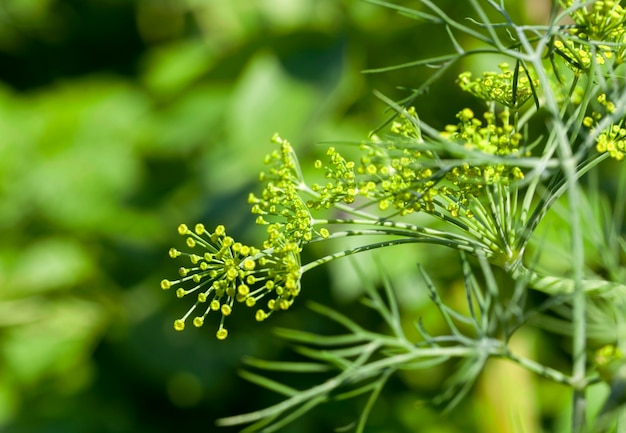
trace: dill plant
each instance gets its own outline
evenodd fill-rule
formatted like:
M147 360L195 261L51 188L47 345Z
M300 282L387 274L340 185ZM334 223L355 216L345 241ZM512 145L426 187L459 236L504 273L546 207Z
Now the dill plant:
M427 369L451 359L461 359L461 374L456 375L441 395L449 410L465 396L490 357L508 360L543 378L570 387L572 395L571 432L596 431L612 427L626 432L626 423L617 423L624 399L625 363L623 359L626 283L624 228L626 176L621 165L615 203L607 203L598 184L598 171L607 160L622 161L626 155L626 99L622 65L626 60L626 10L616 1L555 1L548 25L519 25L511 21L504 5L492 0L468 0L475 14L464 22L456 21L429 0L419 0L419 8L411 9L376 0L377 4L392 8L409 17L445 26L454 48L453 53L371 72L427 65L438 67L432 78L405 100L394 102L381 95L395 114L387 124L356 145L360 156L351 161L335 145L313 164L325 181L314 183L305 179L292 144L276 134L272 140L277 148L265 158L261 193L250 193L248 203L267 239L260 245L247 245L230 237L222 224L210 230L203 225L180 225L177 232L187 240L185 250L169 249L170 258L184 259L177 278L162 280L161 288L174 290L178 298L192 299L190 307L173 325L180 332L189 324L200 328L210 316L219 316L216 335L220 341L228 337L227 318L238 304L252 309L258 322L290 308L301 292L301 275L315 267L366 251L410 243L439 244L460 252L468 313L460 313L447 304L421 264L418 268L433 304L441 314L449 332L432 336L419 321L416 326L422 338L417 341L407 338L388 278L382 296L364 276L363 284L368 287L366 304L378 313L389 332L372 331L336 311L314 303L313 310L345 327L347 333L329 336L284 329L277 333L295 344L311 362L248 361L254 368L300 372L337 371L336 375L309 389L297 390L258 374L244 373L247 379L284 395L284 401L268 408L218 420L221 425L251 424L244 431L275 431L331 397L369 396L354 430L363 432L368 415L388 378L401 369ZM483 112L462 108L441 131L423 122L412 104L424 88L465 57L497 54L502 60L497 70L477 76L465 71L457 77L458 88L482 102ZM547 311L555 313L542 318L546 332L567 333L571 338L571 370L557 370L515 353L508 344L513 334ZM532 246L542 244L536 232L545 218L559 218L569 233L563 259L571 264L564 273L552 274L538 270ZM310 244L348 237L360 239L360 245L303 263L301 253ZM603 380L610 386L609 396L598 419L587 420L586 395L589 386ZM526 308L524 301L530 291L542 292L547 300L538 308ZM495 271L507 273L514 287L505 297ZM440 223L436 227L417 223L416 215L428 214ZM599 256L601 272L595 272L586 265L590 255ZM594 220L594 211L605 215ZM528 127L538 121L541 128Z

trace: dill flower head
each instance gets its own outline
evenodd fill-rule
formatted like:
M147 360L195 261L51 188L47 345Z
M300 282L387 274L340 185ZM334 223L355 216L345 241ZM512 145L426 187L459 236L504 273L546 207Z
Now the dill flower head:
M572 12L571 17L577 25L572 32L581 38L593 40L612 42L619 42L623 40L625 30L624 25L626 22L626 11L620 4L619 0L596 0L588 7L579 7ZM564 7L572 7L575 0L563 0Z
M525 69L520 66L517 71L511 70L509 63L501 63L499 66L501 72L484 72L480 78L472 79L472 72L464 72L459 75L457 82L462 90L469 92L476 97L485 101L494 101L511 108L517 108L522 106L532 96L533 88L538 86L538 79L531 82Z
M300 291L300 247L298 243L289 240L283 235L279 235L273 240L271 248L262 250L237 242L231 237L227 235L224 226L218 225L213 233L207 232L202 224L197 224L192 232L186 225L181 224L178 229L179 234L186 237L187 248L198 252L182 252L173 248L168 252L171 258L186 257L191 266L179 268L180 278L173 280L161 280L161 286L164 290L175 288L177 297L183 298L194 293L196 300L183 317L174 321L174 328L179 331L183 330L188 319L195 314L192 320L194 326L201 327L209 313L213 312L222 315L216 337L221 340L227 338L228 332L224 325L225 318L231 314L236 303L242 303L249 307L259 307L261 299L270 297L264 308L259 308L256 313L256 319L262 321L275 311L288 309Z
M484 121L478 119L470 109L464 109L457 116L460 123L448 126L439 136L452 144L446 149L439 149L425 144L419 129L419 122L413 108L409 108L393 122L390 129L391 137L388 141L375 140L360 146L361 156L359 162L347 161L333 146L327 150L327 162L317 161L315 165L319 169L325 169L326 185L313 184L312 190L317 194L317 198L307 201L308 208L315 210L328 208L337 203L353 203L360 197L376 202L380 211L392 211L401 216L423 211L433 213L438 212L443 205L454 217L459 216L459 209L465 209L465 216L471 216L466 207L472 198L480 196L486 185L505 184L524 178L521 168L506 164L486 164L477 165L462 163L447 164L445 160L454 149L475 151L487 155L515 157L520 154L520 146L523 136L516 129L512 122L510 111L506 109L496 115L493 110L484 114Z
M277 150L266 156L264 163L268 166L267 171L262 172L259 177L260 181L265 184L264 188L260 196L250 193L248 199L252 213L258 215L256 222L260 225L267 225L268 239L264 244L264 248L272 248L277 241L283 242L283 236L297 243L311 240L313 236L312 225L312 218L307 207L300 194L304 184L297 159L292 147L288 141L281 139L278 135L274 135L272 141L280 146L280 150Z
M572 69L588 69L591 65L595 52L595 62L600 65L605 64L606 60L613 59L616 66L626 61L626 10L621 6L619 1L611 0L599 0L593 2L588 6L582 1L570 15L576 25L568 29L564 36L564 41L558 40L554 41L554 47L560 57L564 58ZM575 6L575 0L561 0L562 5L566 8ZM570 34L575 40L569 39Z
M604 110L604 115L598 111L592 111L591 114L583 119L583 125L591 130L591 132L596 132L596 150L600 153L607 153L610 157L619 161L623 160L626 155L626 129L623 118L617 122L611 122L604 128L599 131L600 123L605 116L610 116L615 110L615 104L608 99L605 93L598 95L596 101Z

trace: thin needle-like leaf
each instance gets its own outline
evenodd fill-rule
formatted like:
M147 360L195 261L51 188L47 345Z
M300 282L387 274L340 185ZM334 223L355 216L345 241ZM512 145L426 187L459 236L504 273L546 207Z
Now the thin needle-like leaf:
M291 372L304 373L312 373L325 372L330 370L329 365L321 363L301 362L293 362L271 361L263 360L247 356L242 361L247 365L256 368L269 371Z
M264 376L259 375L245 370L240 370L239 373L240 377L250 382L267 389L288 397L292 397L298 394L298 390L288 386L272 380Z

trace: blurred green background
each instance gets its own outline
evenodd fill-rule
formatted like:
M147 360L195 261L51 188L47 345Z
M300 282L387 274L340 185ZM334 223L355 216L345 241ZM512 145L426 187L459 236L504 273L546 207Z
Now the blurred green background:
M23 433L236 431L214 427L215 418L258 409L278 400L275 396L237 378L243 355L274 359L294 357L293 353L272 335L274 325L332 333L333 327L307 311L306 298L329 304L366 322L375 319L355 303L360 283L346 274L346 264L328 267L305 276L303 297L290 313L275 315L270 321L256 325L250 311L236 312L229 322L230 335L226 343L215 340L213 324L176 334L171 323L185 312L188 304L159 289L160 279L175 276L178 265L166 256L170 246L181 246L177 224L203 222L208 228L226 222L230 234L250 243L261 238L246 205L247 192L254 189L264 155L274 150L269 140L274 132L291 141L304 162L314 159L324 140L361 140L386 119L385 105L372 95L375 89L396 100L405 96L433 73L427 69L407 69L385 74L361 74L362 70L407 62L453 49L443 29L418 23L386 8L355 0L0 0L0 431ZM475 396L445 419L420 399L434 395L449 372L417 373L394 379L374 412L367 432L507 432L514 425L530 432L543 422L537 413L538 406L560 412L563 388L543 387L540 398L522 371L499 371L495 365L493 375L505 378L479 384ZM402 305L410 321L421 315L437 329L440 325L424 294L416 293L415 261L421 260L442 286L457 284L458 257L444 250L424 247L386 252L397 268L391 269ZM437 126L452 122L465 101L452 84L457 68L417 101L418 114ZM354 421L364 400L324 406L284 431L305 433L330 431ZM467 2L437 1L438 6L459 18L467 14ZM510 396L518 412L498 408L505 388L528 391ZM510 2L513 15L520 18L539 9L524 2ZM521 350L533 351L540 336L533 334L520 340Z

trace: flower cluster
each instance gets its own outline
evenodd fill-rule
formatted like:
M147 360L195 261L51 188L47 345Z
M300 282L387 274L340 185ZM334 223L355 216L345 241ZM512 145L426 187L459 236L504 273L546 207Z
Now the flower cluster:
M397 144L385 143L376 138L370 143L361 145L360 150L364 152L358 163L346 160L334 147L327 150L328 163L324 164L321 160L316 161L315 168L324 169L327 182L323 187L316 183L311 188L317 195L316 199L309 200L308 206L313 209L328 208L337 202L352 203L359 197L378 202L378 208L383 211L393 209L402 216L423 210L432 212L436 209L432 199L440 192L436 185L437 181L432 169L432 153L421 151L414 146L421 141L415 116L415 110L411 107L391 125L391 133L402 138L402 142Z
M379 209L384 211L391 207L401 214L405 215L422 210L433 212L435 209L433 201L439 192L437 185L437 180L431 167L424 164L428 158L424 152L409 146L379 145L374 144L363 147L368 151L361 159L357 171L361 177L361 188L367 196L377 201Z
M262 250L242 244L226 234L224 226L217 226L213 233L209 233L202 224L197 224L193 231L183 224L178 227L179 234L186 237L187 248L202 250L197 253L182 252L173 248L169 251L170 258L187 257L191 266L179 268L180 278L175 280L161 280L162 289L176 288L177 297L182 298L195 293L196 301L183 317L174 321L174 328L179 331L184 330L186 321L195 311L196 315L192 321L194 326L201 327L210 312L218 312L222 315L216 337L221 340L227 338L228 332L224 325L225 317L230 315L235 303L242 303L250 307L258 306L259 301L266 296L274 296L266 304L267 310L257 309L256 320L262 321L275 311L288 309L300 290L300 245L282 238L273 240L273 248Z
M596 137L596 150L600 153L608 153L609 156L619 161L623 160L626 155L626 129L624 126L624 119L616 123L612 122L605 128L598 133ZM598 129L599 122L603 119L603 115L599 112L593 111L590 116L586 116L582 123L593 132ZM605 112L609 115L615 111L615 107L614 103L607 99L606 94L602 94L597 97L597 102L603 107Z
M250 193L247 202L252 205L251 212L258 215L256 223L260 225L267 225L268 238L262 247L267 249L275 247L287 238L294 242L310 241L313 236L312 219L306 203L301 199L300 192L304 184L297 159L292 147L288 141L281 139L277 134L271 140L281 148L267 155L264 162L270 168L260 174L259 179L265 186L260 196ZM267 220L273 217L272 221Z
M422 141L422 135L419 126L419 121L415 107L410 106L405 113L401 114L398 119L393 121L390 128L390 132L396 136L413 140Z
M558 53L567 60L568 64L574 68L586 70L592 63L593 53L595 53L595 60L597 64L604 64L607 59L615 58L616 65L626 61L626 10L616 0L596 0L589 7L585 7L583 2L578 2L574 0L562 0L562 5L567 8L575 7L570 16L577 25L569 29L569 34L575 37L575 40L555 41L554 46ZM593 48L592 42L602 42Z
M314 164L315 168L319 169L323 167L325 168L325 178L330 180L324 186L314 183L311 188L318 195L320 199L308 201L308 207L316 209L325 208L329 208L334 204L340 202L348 204L353 203L358 192L358 188L356 183L355 164L353 161L347 161L333 146L327 149L326 155L329 159L329 163L325 166L321 160L316 160Z
M264 309L258 309L255 316L258 321L264 320L275 311L288 309L300 291L300 280L302 269L299 256L303 245L317 236L324 238L329 236L328 230L322 227L319 231L313 230L313 219L301 193L306 189L295 153L289 142L276 135L271 140L280 147L265 157L265 163L268 167L258 178L265 185L260 195L249 194L248 200L253 214L257 215L256 224L266 226L267 237L260 248L244 245L227 235L224 226L218 226L213 233L207 232L202 224L197 224L192 231L184 224L179 227L179 233L185 237L188 248L201 248L201 253L189 253L171 249L169 255L173 258L184 256L189 258L192 266L179 268L180 278L176 280L163 280L160 285L164 289L176 287L176 295L181 298L193 293L197 293L197 300L182 318L175 321L174 328L183 331L187 319L203 304L207 305L193 320L193 324L198 327L203 325L206 316L213 311L219 311L222 317L217 335L218 339L225 339L228 333L224 325L224 318L231 314L235 302L241 303L254 308L263 297L271 296Z
M516 129L508 108L497 115L493 105L482 121L476 118L471 110L465 108L457 116L459 124L447 126L436 140L437 147L422 140L419 121L413 107L404 111L391 125L392 140L383 141L376 137L369 143L361 146L362 154L358 162L348 160L332 147L326 151L327 163L316 161L314 166L325 171L326 183L309 186L305 183L294 151L289 142L275 135L272 140L279 147L265 158L266 169L259 177L264 186L259 196L251 192L248 199L257 224L266 227L266 239L259 248L236 242L220 224L211 234L200 223L192 230L183 224L179 228L179 233L186 238L187 248L202 251L188 252L170 249L171 258L187 257L191 265L179 269L180 279L161 281L162 289L176 288L176 294L180 299L194 293L196 301L183 317L174 322L175 329L183 330L188 319L195 314L192 323L199 328L209 313L218 311L221 316L217 337L223 339L229 335L223 323L237 302L255 308L263 297L271 297L265 307L257 310L256 319L263 320L275 311L288 309L300 291L300 278L303 271L300 261L302 246L313 240L330 237L329 231L312 217L311 212L337 206L342 209L360 199L365 204L377 204L380 211L389 211L401 216L421 211L438 214L443 210L453 217L459 216L472 217L471 201L481 195L486 185L507 184L512 180L524 178L522 171L517 167L499 162L474 164L461 160L469 151L499 157L518 154L522 136ZM509 83L500 90L510 93L513 77L503 64L501 75L487 75L470 86L467 81L462 84L475 89L485 87L485 95L496 95L497 86L490 82ZM517 87L517 97L507 100L505 96L499 99L513 105L520 104L530 97L529 84L520 78ZM304 193L312 197L307 202L303 198ZM443 138L448 144L440 147Z
M328 150L329 162L325 165L318 160L315 167L324 168L328 181L325 186L313 185L313 191L318 194L318 198L307 203L311 209L327 208L337 202L352 203L360 196L377 202L379 210L394 209L399 215L407 215L418 211L435 212L438 206L442 205L456 217L461 208L470 216L467 206L471 197L477 197L484 186L496 183L508 183L512 180L524 178L520 168L504 164L485 164L478 166L467 163L442 164L443 152L425 148L421 140L417 120L410 115L415 110L409 109L392 124L391 132L402 137L401 141L395 139L390 142L375 141L361 146L363 153L358 164L352 161L348 161L333 148ZM484 113L485 123L476 118L471 110L465 109L457 116L460 121L458 125L449 125L440 135L450 142L461 144L463 150L476 151L490 155L501 156L518 154L522 137L510 121L510 112L506 110L497 115L493 112Z
M447 125L441 135L449 141L459 141L466 150L478 151L486 155L503 156L520 155L519 145L523 137L511 122L511 114L508 108L497 114L493 111L489 111L483 114L485 122L475 117L472 110L465 108L456 115L460 122L455 125ZM519 180L525 178L522 170L516 166L500 163L473 165L465 163L452 169L447 175L448 180L455 185L458 190L458 195L463 198L471 196L477 197L484 185L490 185L498 183L507 184L514 180Z
M592 3L590 8L582 7L577 8L571 15L572 18L580 28L576 29L579 36L584 33L589 38L594 40L613 41L619 41L624 35L624 25L626 22L626 11L620 4L619 0L597 0ZM564 2L566 7L571 7L576 2L573 0L565 0Z
M489 155L508 155L518 153L522 134L517 131L515 127L511 122L511 114L509 110L505 110L497 114L492 111L486 112L483 115L485 123L476 117L471 109L465 108L456 115L460 122L455 125L447 125L442 135L445 139L461 141L464 147L469 150L477 150ZM497 124L499 119L500 125Z
M500 72L484 72L481 78L472 79L472 73L467 71L460 74L457 81L461 89L470 93L480 99L487 101L494 101L511 108L519 108L532 96L533 90L538 84L537 80L530 81L527 71L523 67L519 66L517 71L512 71L508 62L499 64Z
M583 44L571 39L567 39L563 41L559 40L555 40L554 45L554 49L560 56L566 60L566 65L571 69L576 72L589 69L591 67L593 58L593 52L595 52L595 63L599 65L605 64L606 60L614 56L609 46L603 45L598 47L600 51L592 50L588 44Z

